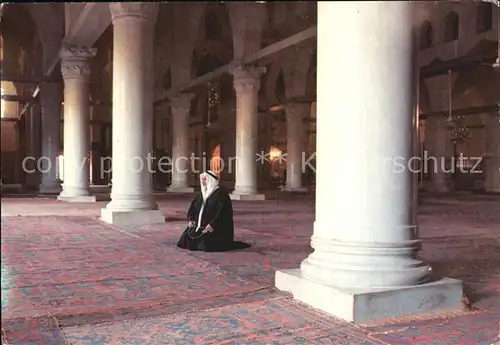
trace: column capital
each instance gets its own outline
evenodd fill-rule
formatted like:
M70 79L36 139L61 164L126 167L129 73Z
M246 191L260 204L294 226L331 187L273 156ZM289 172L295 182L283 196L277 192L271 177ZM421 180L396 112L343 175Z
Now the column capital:
M111 14L112 22L114 22L119 19L134 17L140 19L149 20L147 21L155 22L157 18L159 10L159 4L150 2L114 2L109 4Z
M261 76L266 73L267 70L266 67L261 67L251 66L243 67L239 66L241 67L236 67L231 70L231 74L233 74L234 78L233 85L236 92L241 93L258 93L261 83Z
M90 68L89 59L95 57L97 50L96 48L85 47L81 46L72 46L66 45L61 48L59 55L61 59L61 71L64 79L80 79L89 80L91 71Z
M196 94L192 93L184 93L180 94L177 94L174 96L170 98L170 102L173 114L174 113L180 112L187 113L190 111L191 107L191 103L194 98L195 98Z

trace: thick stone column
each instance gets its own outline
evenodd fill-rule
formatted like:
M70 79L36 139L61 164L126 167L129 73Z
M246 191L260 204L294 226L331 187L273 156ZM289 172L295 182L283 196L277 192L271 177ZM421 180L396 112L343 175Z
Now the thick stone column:
M152 185L152 173L153 161L152 157L153 133L153 51L154 25L158 12L158 3L131 3L110 3L110 8L114 30L113 45L113 67L112 156L112 181L111 200L101 212L101 219L105 222L118 225L137 225L164 222L165 218L155 202Z
M432 118L427 120L427 127L426 131L428 139L429 146L424 154L424 158L426 161L424 168L428 170L430 174L430 181L429 188L431 191L444 193L449 191L449 175L452 171L450 166L447 166L447 147L449 144L449 137L446 118Z
M484 160L484 167L483 169L485 177L484 184L486 192L495 193L500 193L500 113L494 113L490 115L486 124L487 138L487 155Z
M195 96L195 94L181 94L172 99L171 100L172 124L172 180L171 184L167 189L168 192L179 193L189 193L194 192L194 188L188 186L188 171L190 166L189 162L190 156L188 143L189 125L188 121L191 108L191 103Z
M234 190L230 196L234 200L264 200L265 196L257 192L257 158L258 100L258 94L261 82L260 78L266 71L266 67L240 67L233 70L234 81L233 85L236 92L236 167L235 186Z
M416 224L412 220L412 174L406 167L412 154L413 71L412 54L412 5L408 2L333 2L318 2L318 54L316 216L311 244L315 251L302 262L300 269L280 271L276 275L276 286L281 290L290 291L297 299L344 319L356 323L442 309L460 308L463 289L459 281L448 279L430 282L431 268L416 257L420 243Z
M40 100L42 111L42 115L41 124L42 128L41 133L41 158L41 182L39 188L39 193L43 195L59 194L61 191L61 184L57 174L58 163L56 158L60 155L61 123L61 97L58 83L43 83L40 89Z
M291 192L307 192L307 188L304 188L302 184L302 176L303 172L302 167L303 143L304 135L304 125L303 120L308 117L311 105L303 103L289 103L285 105L287 129L287 144L286 161L287 165L286 180L286 186L281 190Z
M22 168L26 173L26 187L33 189L39 188L41 183L40 174L38 174L37 161L41 155L40 150L40 133L39 129L41 125L41 106L39 102L35 102L32 106L28 113L24 114L27 116L26 121L26 131L28 134L28 146L24 164Z
M60 51L62 73L64 81L64 141L63 159L64 174L63 189L57 200L69 202L96 202L95 196L90 195L89 186L89 144L90 138L89 134L90 116L89 90L90 72L89 60L96 55L96 48L65 46Z

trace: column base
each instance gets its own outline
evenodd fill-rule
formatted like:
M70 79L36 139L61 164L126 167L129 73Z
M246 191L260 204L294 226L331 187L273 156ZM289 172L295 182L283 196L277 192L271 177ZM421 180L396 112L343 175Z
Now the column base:
M289 187L285 186L281 188L282 193L283 192L296 193L307 193L308 191L308 189L304 187L299 187L293 188L295 187Z
M102 208L101 211L101 215L100 220L106 223L118 226L133 226L154 224L161 223L165 223L165 216L161 210L148 210L126 211L119 211Z
M484 190L488 193L500 193L500 165L498 165L497 171L493 170L487 171L484 173L486 174L484 182Z
M261 201L265 200L265 195L263 194L240 194L236 192L235 194L234 192L229 195L231 200L248 201Z
M449 193L451 190L449 185L445 182L444 182L424 181L423 186L424 190L434 193Z
M96 197L92 195L76 196L64 196L58 195L57 200L70 203L95 203L96 201Z
M290 292L294 298L313 307L350 322L357 323L363 323L397 317L447 310L460 310L463 294L462 281L446 278L432 282L415 286L391 288L356 289L338 288L326 285L305 279L302 275L300 269L276 271L275 282L276 288L280 290Z
M194 188L190 187L168 187L167 190L168 193L183 194L194 193Z
M51 185L47 186L41 185L40 184L38 194L41 195L58 195L61 193L62 189L61 185Z

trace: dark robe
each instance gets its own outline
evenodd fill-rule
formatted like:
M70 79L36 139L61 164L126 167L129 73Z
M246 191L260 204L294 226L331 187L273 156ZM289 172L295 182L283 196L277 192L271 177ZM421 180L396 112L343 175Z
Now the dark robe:
M209 223L213 229L213 232L201 234L201 230L195 231L198 224L198 220L199 212L203 204L203 198L200 191L192 202L187 213L187 220L193 222L193 228L186 228L177 244L179 248L195 251L216 252L248 248L251 245L241 242L234 242L234 229L232 204L228 193L223 187L219 187L206 201L205 208L203 212L201 224L201 229L204 229Z

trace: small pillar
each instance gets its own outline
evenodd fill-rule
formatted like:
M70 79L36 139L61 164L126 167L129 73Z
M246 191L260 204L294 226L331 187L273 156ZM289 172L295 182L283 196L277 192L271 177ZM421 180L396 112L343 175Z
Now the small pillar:
M434 192L445 193L450 191L449 182L450 175L452 171L452 167L446 165L451 162L447 162L447 148L450 143L447 125L448 125L447 119L443 118L432 118L427 120L427 128L426 133L428 133L429 143L428 151L424 153L424 158L426 161L424 167L430 172L429 190Z
M287 103L285 106L286 119L287 125L287 141L286 164L287 169L286 176L286 184L282 191L299 193L303 193L307 192L307 188L303 187L302 181L303 167L302 161L303 153L303 149L304 125L303 120L308 116L310 109L310 105L305 103Z
M64 162L64 174L63 189L57 200L69 202L95 202L96 198L90 194L89 183L90 176L89 165L89 146L90 106L89 97L90 67L89 60L96 55L97 50L93 48L70 46L65 46L60 50L62 76L64 80L64 148L63 152Z
M258 94L261 83L261 77L266 71L266 67L238 67L233 70L234 81L233 85L236 92L236 171L234 191L230 195L231 199L236 200L265 200L265 195L257 192L257 161L259 157L257 156L258 104Z
M167 192L176 193L190 193L194 192L194 189L188 185L188 174L190 167L190 159L188 143L189 124L188 122L191 109L191 103L195 96L195 94L181 94L171 99L172 123L172 180L170 185L167 189Z
M483 169L485 177L484 182L485 191L489 193L500 193L500 112L490 113L485 125L486 130L487 148L487 155L484 160L484 165Z
M57 171L58 165L58 158L60 151L61 127L61 99L59 85L55 83L43 83L40 88L40 100L42 112L41 124L42 126L41 134L42 138L41 143L41 156L40 160L41 176L41 181L38 192L42 195L58 195L61 191L61 183L58 177Z

